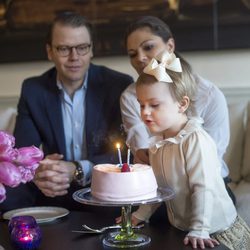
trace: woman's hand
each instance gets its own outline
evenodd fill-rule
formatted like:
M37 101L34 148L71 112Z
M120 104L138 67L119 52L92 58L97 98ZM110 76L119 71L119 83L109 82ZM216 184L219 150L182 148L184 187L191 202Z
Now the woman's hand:
M135 154L134 159L134 163L149 164L149 160L148 149L138 149Z
M131 219L131 223L134 227L135 226L142 222L143 221L138 219L134 216L133 215L132 213ZM122 216L118 217L115 219L117 224L120 224L122 221L122 217L120 217Z
M210 238L206 239L190 236L186 236L184 239L184 244L187 245L190 243L194 249L198 248L205 249L205 247L207 247L214 248L214 247L219 245L220 244L217 240Z

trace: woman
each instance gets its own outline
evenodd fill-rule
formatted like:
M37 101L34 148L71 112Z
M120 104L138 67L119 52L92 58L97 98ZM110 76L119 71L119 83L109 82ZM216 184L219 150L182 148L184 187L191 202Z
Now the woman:
M227 104L223 93L212 83L193 73L190 65L179 55L177 56L181 59L181 63L187 66L195 79L197 86L197 92L193 109L189 114L193 116L199 116L204 120L203 127L206 131L214 140L217 146L217 150L221 165L221 173L226 185L228 182L228 176L229 172L226 164L223 159L223 157L229 142L229 121ZM170 53L175 51L175 42L172 33L167 25L163 21L156 17L150 16L144 16L129 25L126 35L126 45L131 64L139 75L148 64L152 58L156 57L159 53L166 49ZM147 130L140 117L140 108L136 97L135 84L131 84L123 93L121 97L121 108L123 121L127 135L127 142L135 156L135 161L139 162L148 163L148 158L147 153L149 133ZM227 185L229 194L235 204L235 197Z

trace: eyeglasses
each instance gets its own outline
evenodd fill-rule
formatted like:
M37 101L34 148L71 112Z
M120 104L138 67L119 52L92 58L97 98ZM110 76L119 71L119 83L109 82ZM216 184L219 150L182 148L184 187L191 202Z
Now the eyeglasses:
M91 46L91 44L79 44L81 45L72 46L68 46L64 45L60 46L55 46L55 48L59 56L63 57L67 57L68 56L72 53L72 49L75 49L77 53L79 56L83 56L87 54L90 50Z

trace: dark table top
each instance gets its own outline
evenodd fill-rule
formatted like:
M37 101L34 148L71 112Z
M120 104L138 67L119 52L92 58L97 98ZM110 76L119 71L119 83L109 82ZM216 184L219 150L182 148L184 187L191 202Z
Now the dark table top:
M39 250L80 250L84 249L93 250L111 249L113 248L104 247L102 241L105 234L97 235L87 235L72 233L71 230L82 230L81 224L86 224L92 227L100 228L100 227L114 224L114 218L113 214L107 214L106 211L104 213L88 212L71 212L65 217L49 223L40 224L42 232L42 241ZM144 228L139 230L140 233L151 237L151 242L147 245L139 249L160 250L158 249L171 250L192 250L191 246L183 246L183 240L185 233L173 227L166 222L162 221L156 221L149 224L146 224ZM8 221L1 220L0 223L0 245L6 250L13 250L10 240L10 236L8 232ZM218 250L226 250L226 248L221 245L213 249Z

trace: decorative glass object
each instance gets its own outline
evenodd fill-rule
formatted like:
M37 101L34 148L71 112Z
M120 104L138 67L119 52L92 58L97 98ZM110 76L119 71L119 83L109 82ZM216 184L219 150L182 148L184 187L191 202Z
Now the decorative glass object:
M131 205L127 205L122 207L122 219L121 230L117 232L112 232L106 235L106 236L103 240L103 244L109 247L122 248L129 248L138 247L146 245L150 243L151 239L150 237L143 234L135 233L132 228L131 221Z
M35 218L32 216L24 215L26 216L15 216L11 218L8 224L8 228L10 235L13 229L14 228L18 226L22 226L23 227L29 225L34 225L32 224L36 225L37 224Z
M124 248L124 249L141 247L146 245L150 243L151 239L149 236L140 233L134 232L131 223L131 210L132 206L136 206L144 204L151 204L158 203L163 201L172 199L174 196L173 190L168 187L158 187L157 193L156 197L149 199L145 200L131 201L116 201L118 202L101 200L97 199L91 195L91 189L89 188L80 189L73 194L73 199L83 204L98 206L113 206L117 207L118 206L122 207L121 213L122 219L121 227L120 231L112 232L105 234L103 241L104 246L115 248Z
M33 217L31 216L17 216L20 218L12 218L13 222L10 221L9 226L9 230L10 230L12 226L11 236L11 240L13 244L17 249L24 250L31 250L36 249L40 246L42 236L40 228Z

